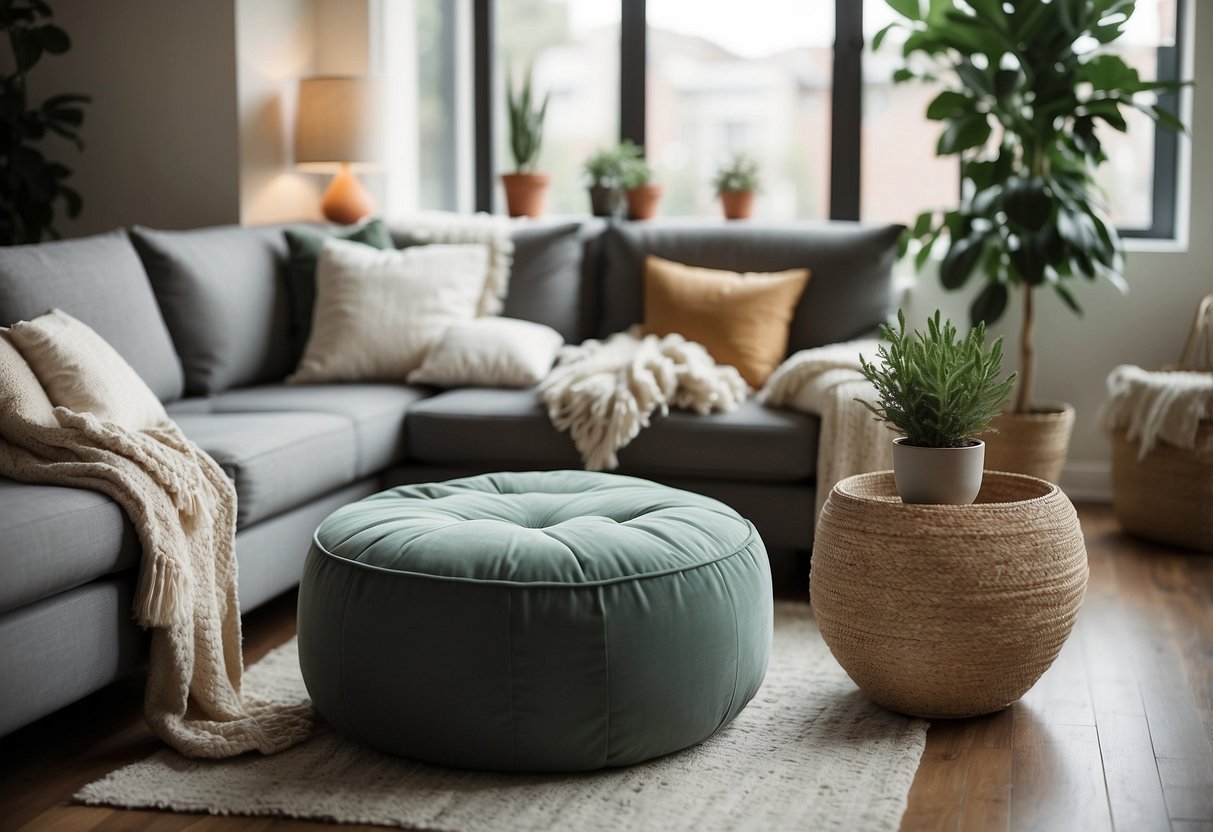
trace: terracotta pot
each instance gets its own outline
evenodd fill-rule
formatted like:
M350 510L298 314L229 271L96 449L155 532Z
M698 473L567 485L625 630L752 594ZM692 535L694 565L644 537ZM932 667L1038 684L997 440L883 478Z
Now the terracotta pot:
M896 488L904 504L936 504L969 505L975 500L981 488L986 444L979 440L968 446L951 448L922 447L910 445L904 437L893 440L893 464Z
M596 217L613 217L618 213L622 196L619 189L600 185L589 186L589 191L592 215Z
M754 197L754 191L720 191L720 197L726 219L746 219L752 217Z
M533 173L513 173L500 175L505 190L508 214L512 217L537 217L543 215L545 208L547 191L550 184L549 174Z
M1004 413L994 419L991 424L998 432L984 435L987 446L985 466L989 470L1024 474L1055 483L1059 480L1066 461L1075 417L1074 407L1067 403L1049 403L1035 406L1031 412L1024 414Z
M663 188L660 184L648 183L626 191L629 219L638 220L644 220L651 219L656 215L663 192Z

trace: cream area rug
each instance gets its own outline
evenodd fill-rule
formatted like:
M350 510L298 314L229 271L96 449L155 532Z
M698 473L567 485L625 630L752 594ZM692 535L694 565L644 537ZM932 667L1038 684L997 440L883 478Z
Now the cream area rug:
M834 660L820 636L806 604L777 603L772 657L763 689L730 726L697 746L634 767L573 775L522 775L454 770L385 755L348 741L320 722L311 740L274 756L251 755L220 761L191 761L167 749L88 785L75 797L87 803L223 814L270 815L454 832L561 829L591 832L624 830L897 830L924 747L928 722L898 716L866 700ZM293 640L248 670L247 680L279 690L294 684L304 696Z

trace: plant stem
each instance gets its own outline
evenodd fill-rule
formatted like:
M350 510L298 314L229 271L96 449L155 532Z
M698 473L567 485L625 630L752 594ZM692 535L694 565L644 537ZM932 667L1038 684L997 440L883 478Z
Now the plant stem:
M1019 414L1030 412L1034 381L1034 313L1031 285L1023 284L1024 301L1023 318L1021 329L1019 378L1013 412Z

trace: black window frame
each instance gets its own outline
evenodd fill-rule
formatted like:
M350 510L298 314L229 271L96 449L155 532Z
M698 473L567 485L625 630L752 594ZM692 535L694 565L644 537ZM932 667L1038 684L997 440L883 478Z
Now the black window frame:
M859 220L861 207L863 56L863 1L835 0L835 34L831 100L830 207L830 220ZM492 100L496 0L473 0L473 82L474 86L475 210L493 213L495 173L493 161L494 111ZM619 0L621 12L620 33L620 83L619 140L629 139L643 148L646 136L647 0ZM1172 239L1176 238L1179 188L1179 135L1155 125L1152 224L1147 228L1117 229L1123 238ZM1158 47L1157 79L1179 81L1182 66L1188 0L1176 0L1176 28L1174 45ZM1159 105L1179 113L1180 94L1177 90L1159 94Z

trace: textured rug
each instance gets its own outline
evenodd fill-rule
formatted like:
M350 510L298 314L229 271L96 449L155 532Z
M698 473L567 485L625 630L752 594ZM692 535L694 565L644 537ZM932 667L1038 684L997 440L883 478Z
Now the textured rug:
M781 603L777 604L773 652L764 687L732 725L695 747L629 768L574 775L515 775L446 769L382 754L348 741L320 722L311 740L275 756L250 755L221 761L191 761L167 749L82 788L75 798L86 803L220 814L269 815L457 832L551 829L612 832L616 830L897 830L924 746L928 722L898 716L867 701L832 658L805 604ZM247 680L303 691L293 639L248 670Z

